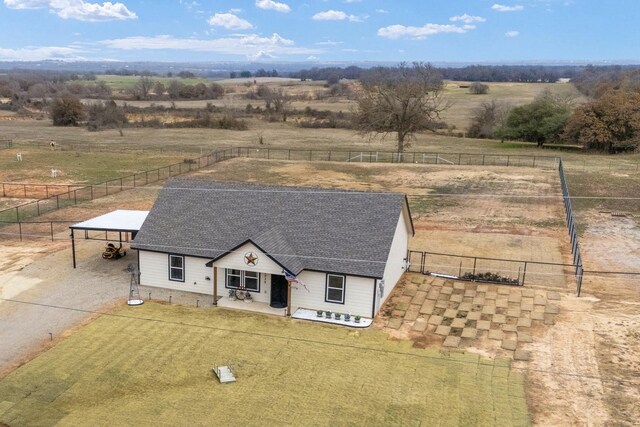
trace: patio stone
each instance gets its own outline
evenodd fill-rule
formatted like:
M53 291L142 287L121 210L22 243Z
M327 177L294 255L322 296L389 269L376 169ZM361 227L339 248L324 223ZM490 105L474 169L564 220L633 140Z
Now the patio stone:
M447 336L443 344L444 347L457 347L460 343L461 339L460 337L452 336Z
M459 290L465 290L465 284L461 282L454 282L453 288Z
M435 307L438 308L447 309L449 304L448 300L440 300L436 302Z
M489 330L488 338L492 340L501 340L504 338L504 334L501 330L493 329L494 330Z
M496 307L493 305L485 305L482 310L482 313L485 314L495 314Z
M433 315L429 317L428 324L435 325L439 325L442 323L443 317L435 315Z
M534 320L544 320L544 313L537 311L532 311L531 314L531 319Z
M509 294L508 302L520 303L522 299L521 294L518 292L513 292Z
M519 349L514 351L514 360L523 361L529 361L531 357L531 355L530 351L528 351Z
M425 281L419 286L418 290L420 291L427 292L431 289L431 285L429 281L425 279Z
M439 278L437 277L433 279L432 286L436 286L440 287L444 285L445 281L443 278Z
M502 330L505 332L517 332L517 328L516 325L508 324L503 324L502 326Z
M521 306L521 310L526 311L533 311L534 307L534 305L530 304L524 304L524 302Z
M451 295L453 292L453 287L443 286L440 291L442 294Z
M399 329L401 326L403 322L404 321L400 318L393 318L389 319L387 326L388 327L392 329Z
M523 289L522 292L522 296L525 297L529 298L529 297L533 298L535 295L535 291L532 289Z
M467 320L466 318L455 318L451 324L451 327L458 328L464 328L466 324Z
M476 312L472 311L470 313L469 311L466 318L469 320L479 320L481 317L481 312L475 311Z
M421 332L425 331L428 325L426 319L422 318L417 318L412 328L413 331Z
M533 341L531 334L523 332L518 332L517 337L518 335L518 340L519 342L528 343L532 343Z
M424 279L424 277L420 275L414 275L411 279L411 283L418 284L419 284L423 283Z
M529 318L520 317L517 322L517 327L523 327L530 328L531 326L531 319Z
M495 291L488 291L487 293L486 291L485 297L486 299L490 299L495 300L497 297L497 292Z
M534 299L533 297L529 298L530 297L525 298L523 297L521 301L521 305L534 305Z
M458 311L459 310L451 309L446 309L444 313L444 317L451 318L456 318Z
M507 287L501 286L497 288L497 293L500 295L509 295L510 291L511 290Z
M547 325L551 326L555 324L555 316L551 315L544 315L544 324Z
M480 330L490 330L491 328L491 323L490 321L478 320L476 326L477 329Z
M502 324L506 323L506 316L501 314L494 314L492 318L493 323Z
M542 296L538 295L537 294L534 298L534 305L545 305L546 303L546 298Z
M436 328L435 334L445 336L449 335L451 328L450 326L440 325Z
M454 294L450 296L450 301L459 303L462 302L462 298L463 298L462 294Z
M514 308L512 309L508 309L507 311L507 315L511 317L518 317L521 315L521 311L520 308Z
M516 350L517 344L517 340L508 340L506 339L502 341L502 348L506 350Z
M550 300L560 300L560 294L556 292L548 292L547 295L547 299Z
M495 306L498 308L508 308L508 300L506 299L497 299L495 302Z
M409 305L408 303L404 302L399 302L396 306L396 310L401 310L405 311L408 309Z
M471 311L472 307L472 304L469 302L463 302L459 305L458 310L461 311L467 311L467 312Z
M477 297L473 298L473 301L472 301L474 305L483 305L485 302L485 298L481 296L475 296Z
M475 328L467 328L465 327L462 332L461 338L476 338L477 333L477 329Z
M481 284L477 286L477 292L481 292L483 293L488 291L489 287L487 284Z
M545 309L545 314L558 314L559 312L559 307L554 305L547 305Z
M420 307L416 305L412 305L407 311L404 317L405 321L413 321L417 319L419 314L419 311Z
M413 298L416 294L417 292L417 288L410 288L408 287L404 289L403 294L403 295L408 296Z
M422 305L419 311L422 314L432 314L435 307L435 302L430 300L426 300Z
M467 297L475 297L477 295L477 291L472 289L466 289L464 293L464 296Z
M418 291L414 297L411 301L411 304L422 305L426 299L427 293L422 291Z
M428 293L427 295L427 299L433 300L437 300L439 295L440 295L440 288L431 288Z

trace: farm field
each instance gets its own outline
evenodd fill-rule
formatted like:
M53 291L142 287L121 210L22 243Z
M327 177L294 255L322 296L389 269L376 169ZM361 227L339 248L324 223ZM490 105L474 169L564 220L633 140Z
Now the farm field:
M527 425L529 421L521 375L509 369L509 359L486 359L470 353L441 354L436 350L412 349L408 343L388 340L382 332L374 330L354 330L218 309L206 310L149 303L137 308L119 308L110 315L104 315L0 381L0 421L10 425L111 425L155 423L160 416L167 425L200 425L212 423L227 425L304 424L308 425L345 424L367 425L378 424L436 423L472 425ZM221 385L212 374L212 365L231 363L238 379L237 383ZM251 394L251 403L237 405Z

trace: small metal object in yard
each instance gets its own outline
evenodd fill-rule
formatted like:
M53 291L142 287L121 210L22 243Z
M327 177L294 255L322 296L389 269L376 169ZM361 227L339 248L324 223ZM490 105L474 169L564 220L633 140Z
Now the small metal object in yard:
M221 384L232 382L236 382L236 379L229 363L228 365L222 366L214 365L213 369L212 369L215 374L219 380Z
M50 337L50 341L52 341L52 333L51 332L49 333Z

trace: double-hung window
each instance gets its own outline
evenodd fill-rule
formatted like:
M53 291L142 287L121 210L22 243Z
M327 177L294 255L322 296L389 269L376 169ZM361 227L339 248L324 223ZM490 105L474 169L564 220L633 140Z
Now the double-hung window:
M250 291L259 292L260 290L259 281L260 277L258 272L252 271L246 271L235 269L226 269L226 287L232 289L244 289Z
M325 302L338 303L343 304L345 300L345 276L333 274L327 274L326 287Z
M178 281L183 282L185 281L184 270L184 256L178 255L169 255L169 280L174 281Z

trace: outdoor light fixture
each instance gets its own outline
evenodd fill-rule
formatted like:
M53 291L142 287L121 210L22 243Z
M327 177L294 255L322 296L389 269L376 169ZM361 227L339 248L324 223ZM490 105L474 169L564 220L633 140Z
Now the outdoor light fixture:
M205 279L206 281L210 281L211 280L209 276L206 276Z

